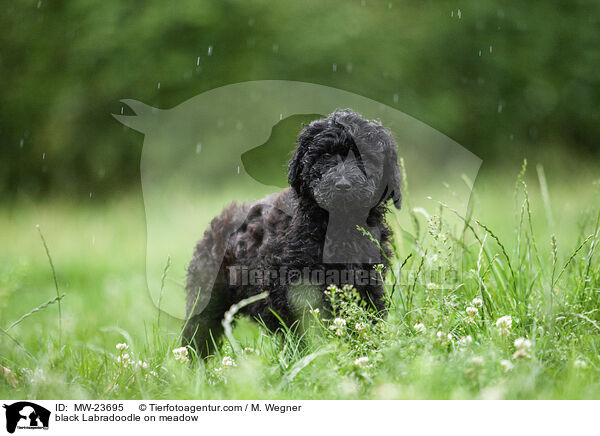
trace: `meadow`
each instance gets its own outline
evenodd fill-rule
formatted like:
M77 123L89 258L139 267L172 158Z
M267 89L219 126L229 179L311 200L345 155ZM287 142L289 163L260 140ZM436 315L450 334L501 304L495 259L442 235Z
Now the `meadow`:
M471 215L458 217L452 209L434 202L428 211L411 210L410 186L406 186L403 212L410 216L413 228L403 229L394 224L397 252L388 276L389 314L374 324L370 313L353 299L352 289L328 289L328 296L334 300L335 315L328 319L316 311L308 312L308 327L301 331L291 325L275 335L247 319L225 320L231 331L212 358L198 360L191 350L179 349L182 321L160 312L149 297L145 280L145 237L144 206L139 193L116 196L109 200L70 201L66 198L22 199L0 210L0 372L0 397L6 399L49 399L72 398L113 399L510 399L600 399L600 211L598 182L587 176L545 174L535 168L513 168L482 175L473 194ZM207 207L207 217L219 212ZM191 245L180 249L191 254Z

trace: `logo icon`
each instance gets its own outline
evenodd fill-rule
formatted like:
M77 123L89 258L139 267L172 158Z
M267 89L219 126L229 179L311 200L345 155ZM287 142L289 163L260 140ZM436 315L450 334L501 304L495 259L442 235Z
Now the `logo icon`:
M6 428L9 433L14 433L16 428L23 429L48 429L50 416L51 412L45 408L34 403L22 401L23 402L17 402L10 405L2 405L6 410Z

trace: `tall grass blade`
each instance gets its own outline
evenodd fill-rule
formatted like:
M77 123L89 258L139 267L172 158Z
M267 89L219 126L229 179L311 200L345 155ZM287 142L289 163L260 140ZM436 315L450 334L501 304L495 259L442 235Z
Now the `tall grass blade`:
M241 353L241 349L239 345L233 335L232 330L232 325L233 319L236 313L243 308L257 301L259 301L268 297L269 293L266 291L248 298L244 299L237 303L232 305L229 310L225 314L222 323L224 330L224 332L232 347L236 355Z
M59 323L59 346L62 342L62 310L60 301L62 297L60 297L59 288L57 280L56 272L50 252L47 243L39 225L36 225L39 234L46 252L47 257L52 271L52 274L56 292L56 296L58 299Z

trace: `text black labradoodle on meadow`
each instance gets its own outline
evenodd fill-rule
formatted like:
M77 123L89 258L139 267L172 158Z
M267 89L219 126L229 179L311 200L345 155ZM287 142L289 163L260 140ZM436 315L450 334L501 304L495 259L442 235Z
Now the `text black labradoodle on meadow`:
M390 231L384 219L390 199L398 209L401 203L400 176L397 160L397 146L389 131L378 122L366 120L353 110L337 110L329 116L312 122L303 129L297 140L297 147L288 167L288 180L291 187L253 203L230 204L214 219L196 246L187 272L187 316L183 338L184 345L191 344L203 355L207 355L222 332L222 320L225 313L233 304L264 291L268 291L268 297L244 307L241 312L263 322L269 329L276 330L283 322L290 327L307 307L328 307L323 292L330 283L341 287L346 284L354 286L365 301L378 312L385 312L384 290L380 275L373 269L378 265L388 266L387 261L391 254Z

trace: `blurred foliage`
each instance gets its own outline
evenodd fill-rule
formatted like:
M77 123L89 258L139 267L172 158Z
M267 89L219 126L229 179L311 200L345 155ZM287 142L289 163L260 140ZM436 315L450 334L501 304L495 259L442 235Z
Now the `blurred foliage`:
M453 138L487 161L518 160L524 155L562 148L596 160L599 154L600 116L600 3L596 1L564 1L528 2L480 0L445 1L384 1L364 0L320 2L216 0L167 2L153 1L101 2L97 0L23 0L12 2L2 1L0 8L0 71L3 87L0 99L0 193L42 194L50 190L75 195L113 192L139 184L140 134L125 128L110 116L123 110L119 99L132 98L166 109L209 89L240 81L277 79L313 82L357 93L404 111Z

